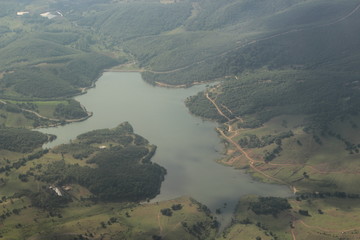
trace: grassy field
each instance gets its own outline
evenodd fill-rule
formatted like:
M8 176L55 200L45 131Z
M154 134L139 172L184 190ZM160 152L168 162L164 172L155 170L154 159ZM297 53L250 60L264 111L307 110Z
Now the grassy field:
M156 203L135 204L127 203L100 203L94 204L90 202L76 201L72 202L68 207L61 209L59 215L55 216L50 216L47 212L41 211L31 206L29 201L25 198L18 198L5 200L0 204L3 210L12 212L15 209L20 209L20 213L14 214L2 221L2 227L0 231L0 239L31 239L35 240L40 239L60 239L69 240L81 235L90 239L151 239L151 236L161 236L165 239L178 239L179 235L186 239L198 239L196 235L189 233L184 224L190 227L200 223L207 228L203 230L203 239L214 239L216 231L210 227L213 220L200 207L199 203L187 197L177 199ZM161 214L161 209L170 208L175 204L181 204L182 210L174 211L172 216L168 217Z
M4 126L13 127L19 127L32 128L33 126L33 121L29 119L26 118L23 114L19 113L13 113L0 109L0 123L6 125Z
M57 100L53 101L31 101L30 104L31 102L34 106L37 112L42 116L49 118L55 118L54 113L55 109L58 104L68 104L66 100ZM22 104L26 104L30 102L26 101L17 101L11 100L7 102L20 105Z
M63 99L65 100L33 101L0 100L0 123L7 127L13 127L34 128L42 126L58 125L58 124L86 118L91 113L87 113L80 103L72 99Z
M278 216L266 215L256 215L249 207L252 203L257 201L257 197L253 196L248 196L240 200L235 215L235 219L233 225L226 230L219 239L238 239L237 237L241 236L241 239L256 239L257 236L263 239L309 239L313 240L318 239L358 239L360 236L359 218L360 204L358 199L341 199L337 198L311 199L300 200L290 199L289 202L292 208L281 212ZM308 211L309 216L305 216L299 213L299 210Z
M235 148L232 144L227 144L228 157L222 162L238 168L245 168L256 177L264 181L285 183L296 188L300 192L327 191L331 192L340 191L351 193L358 193L358 188L352 183L360 181L359 176L360 166L358 160L358 150L348 150L345 141L349 142L355 146L360 143L359 130L355 123L359 121L359 117L353 117L342 121L340 120L334 122L328 130L337 134L341 137L331 136L328 133L322 134L318 132L312 133L304 131L305 116L295 116L287 115L274 118L263 125L262 127L253 129L237 129L237 123L232 124L233 132L228 132L228 136L236 142L251 135L255 135L260 139L265 136L277 134L291 130L294 135L288 138L282 139L281 144L282 151L273 159L266 164L264 158L266 152L270 152L279 145L273 143L265 146L248 148L243 148L254 161L254 165L259 172L249 167L249 159ZM319 140L316 140L314 136L318 136Z
M67 104L67 102L65 101L38 101L34 102L38 107L39 114L46 117L51 118L56 118L54 115L54 111L57 105L60 104Z

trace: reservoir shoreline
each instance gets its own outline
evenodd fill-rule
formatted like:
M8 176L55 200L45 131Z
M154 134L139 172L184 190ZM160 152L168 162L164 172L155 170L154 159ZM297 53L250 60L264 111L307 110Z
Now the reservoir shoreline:
M148 139L150 143L157 146L157 150L152 160L167 169L167 174L161 188L161 193L150 202L155 202L173 199L182 196L189 196L206 205L215 214L216 210L221 208L221 214L216 214L217 219L221 222L223 226L229 224L236 205L241 196L252 194L267 196L273 196L286 197L292 194L286 186L257 182L249 175L236 169L220 164L215 160L225 157L221 154L225 148L216 131L217 123L208 121L192 115L184 104L185 99L205 89L205 85L198 85L188 88L161 88L152 85L142 80L140 73L128 72L104 72L91 89L85 94L75 97L89 111L93 112L93 116L85 121L51 128L37 129L43 132L57 135L58 139L44 146L49 147L68 142L79 134L96 129L107 128L112 128L122 122L128 121L132 124L136 133Z

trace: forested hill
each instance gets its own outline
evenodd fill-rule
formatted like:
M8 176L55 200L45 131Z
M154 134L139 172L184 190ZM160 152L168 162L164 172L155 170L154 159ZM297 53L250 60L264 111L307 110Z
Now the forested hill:
M48 99L73 96L82 92L80 88L89 87L104 69L118 64L125 61L126 57L114 54L110 55L107 51L99 51L99 48L104 48L104 40L87 29L78 27L72 23L70 14L65 17L63 13L53 10L52 5L47 1L39 1L35 3L28 1L4 1L0 1L0 74L0 97L8 99L25 99L29 100L40 99ZM41 15L48 12L54 14L54 18L50 18Z
M360 100L359 83L360 70L357 66L360 62L360 37L356 34L359 30L360 12L357 5L352 7L343 15L316 23L311 22L306 26L300 26L275 34L257 39L245 46L234 50L216 59L207 60L207 64L212 65L212 71L216 77L227 76L234 76L220 86L220 93L217 99L220 105L227 106L235 116L243 116L256 113L256 118L260 124L280 114L314 114L318 125L325 126L329 120L358 113ZM339 6L334 7L332 3L322 7L331 12L336 12ZM193 111L201 114L201 109L195 107L197 101L193 98L194 104L189 104ZM290 23L294 22L294 16L290 17L285 13L284 23L290 18ZM336 8L331 11L327 9Z
M7 150L11 151L16 152L26 153L34 151L36 148L40 148L44 143L51 139L50 137L45 134L38 132L24 129L12 128L6 128L2 126L0 128L0 150Z
M155 74L155 78L163 81L167 79L174 84L188 83L198 80L207 80L218 71L211 71L216 63L223 62L221 58L232 59L231 53L254 46L261 42L265 44L268 40L274 39L276 41L277 36L288 36L288 33L325 27L336 22L351 13L356 7L358 2L353 0L343 1L296 1L292 0L260 1L253 1L238 0L234 1L201 1L192 3L193 9L192 15L185 21L183 26L157 36L149 36L135 39L127 44L131 52L137 56L141 64L150 70L149 73L164 73L162 74ZM207 76L195 70L206 70L211 72ZM247 61L254 61L252 54L248 54ZM305 33L304 37L311 37L310 33ZM225 72L221 72L216 75L220 76ZM227 71L232 72L231 67ZM180 77L186 73L186 77ZM171 75L175 73L177 77ZM264 64L260 61L259 65ZM163 74L167 72L171 74Z
M360 52L359 21L360 15L359 2L354 0L275 0L271 1L257 0L232 0L222 1L206 0L158 1L115 1L103 0L81 1L58 0L50 3L44 0L32 4L25 1L1 2L0 71L0 97L7 99L36 100L69 97L80 93L92 84L102 70L129 60L142 70L144 79L153 84L160 83L189 86L195 83L224 78L228 79L219 88L218 100L236 116L258 113L257 119L260 123L282 113L320 114L322 119L335 117L357 112ZM221 118L215 113L204 115L199 98L187 102L193 113L212 118ZM57 16L50 19L39 15L47 10ZM29 12L24 15L15 15L21 10Z
M262 112L256 119L263 122L281 113L320 113L322 118L330 118L357 112L360 45L359 28L360 8L356 0L275 0L271 1L257 0L232 0L222 1L206 0L158 1L115 1L103 0L81 1L58 0L50 3L44 0L37 3L18 1L10 3L1 2L0 71L0 97L7 99L20 99L27 100L61 98L76 95L92 84L102 70L129 60L143 70L143 78L153 84L160 83L189 86L194 83L222 78L229 80L219 87L221 94L218 99L237 116ZM202 97L193 99L187 103L194 113L207 117L220 118L217 114L204 114L200 102ZM39 15L48 11L58 16L50 19ZM18 16L16 12L28 10L28 14Z
M158 35L145 36L124 42L130 52L135 55L144 69L143 78L153 84L160 82L172 85L190 85L196 82L207 81L226 77L225 82L219 86L218 96L213 96L223 105L228 107L234 117L257 113L256 122L260 124L279 114L296 113L315 114L320 125L334 118L358 112L359 96L359 74L360 50L359 23L360 17L359 2L351 0L341 1L298 1L294 0L258 1L235 0L231 1L192 1L192 15L184 21L182 26ZM202 116L221 120L222 116L218 115L214 109L213 113L208 113L209 105L202 107L201 96L188 102L191 111Z
M107 201L138 201L154 197L159 193L161 184L166 173L165 169L157 164L151 162L151 158L155 153L156 147L149 144L147 140L133 132L133 128L129 123L125 122L112 129L106 129L94 130L90 132L79 135L73 143L62 145L54 149L54 153L63 155L80 160L86 160L86 166L80 166L77 164L72 164L67 161L55 161L49 164L44 172L39 175L39 179L48 183L62 185L66 184L77 183L87 188L99 199Z

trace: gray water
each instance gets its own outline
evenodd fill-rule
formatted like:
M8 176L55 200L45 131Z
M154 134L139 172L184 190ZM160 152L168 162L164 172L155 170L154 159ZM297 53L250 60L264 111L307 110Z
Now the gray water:
M184 195L190 196L206 205L213 211L220 208L222 213L217 216L218 220L224 225L229 223L236 204L241 196L249 194L256 194L266 196L288 196L292 193L287 187L278 185L255 182L249 176L238 170L218 164L215 160L221 158L223 147L215 131L216 123L203 120L190 114L184 104L186 98L204 89L206 86L196 86L186 89L171 89L152 86L142 81L140 73L129 73L109 72L103 74L96 84L95 88L89 90L87 94L75 98L82 103L88 110L93 112L93 116L86 121L53 128L40 129L40 131L57 135L57 140L44 146L49 147L68 142L80 134L91 130L105 128L112 128L125 121L129 121L137 134L141 135L157 146L157 151L152 160L167 169L167 174L161 188L161 192L153 201L169 200Z

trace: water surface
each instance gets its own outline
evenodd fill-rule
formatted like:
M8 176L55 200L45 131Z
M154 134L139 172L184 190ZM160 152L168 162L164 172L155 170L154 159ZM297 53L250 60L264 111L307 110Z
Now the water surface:
M185 195L192 197L209 207L213 212L220 207L222 214L218 215L218 219L225 225L229 222L235 206L240 197L247 194L253 194L277 196L287 196L291 193L288 188L284 186L255 182L247 175L240 171L217 164L215 160L221 158L222 146L215 130L216 123L203 120L190 114L184 104L186 98L204 89L206 86L196 86L186 89L170 89L151 86L143 81L139 73L129 73L109 72L103 74L96 84L95 88L89 90L87 94L75 98L82 103L88 110L93 112L93 116L86 121L53 128L41 129L42 132L54 134L58 136L57 140L44 147L50 147L67 142L82 133L96 129L107 128L112 128L125 121L129 121L136 133L141 135L150 141L150 143L158 146L156 155L151 159L167 169L167 174L161 188L161 193L153 201L167 200Z

